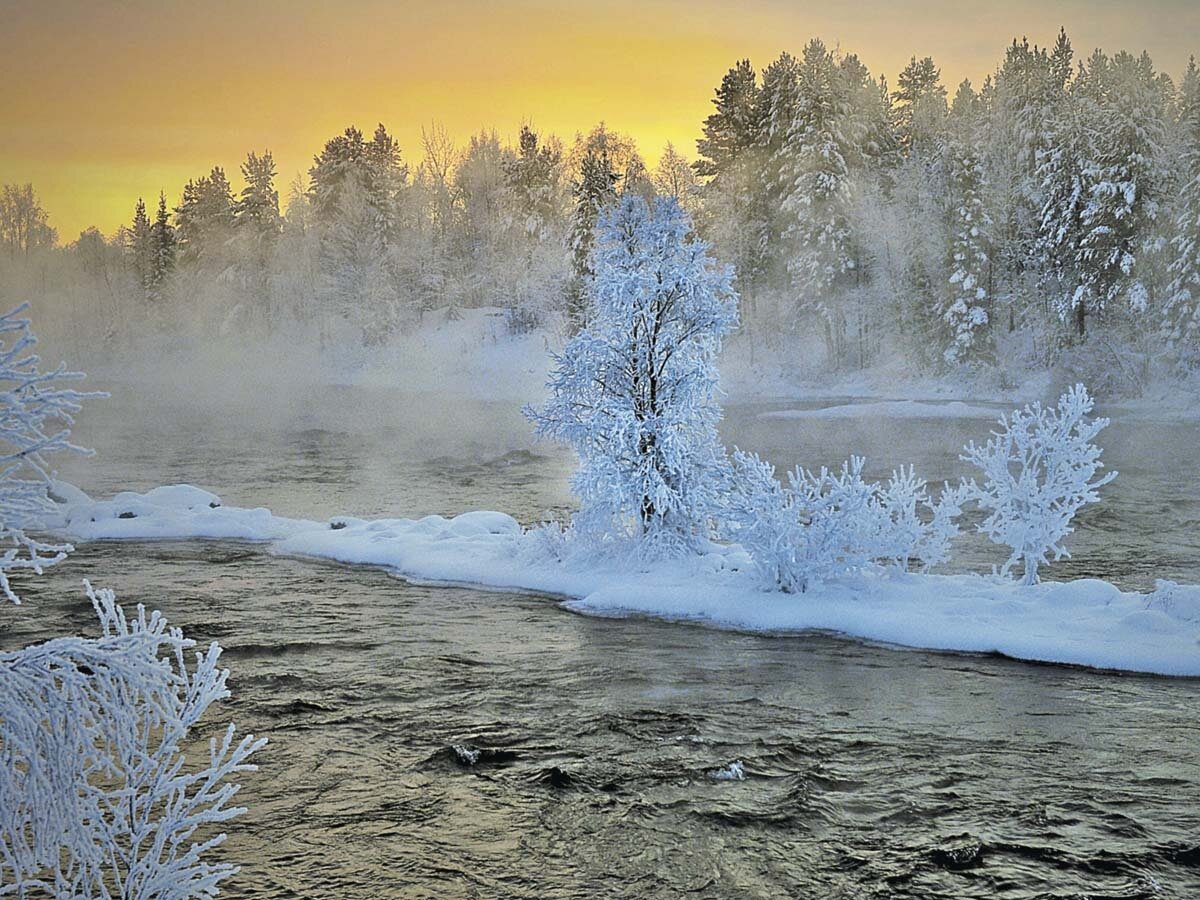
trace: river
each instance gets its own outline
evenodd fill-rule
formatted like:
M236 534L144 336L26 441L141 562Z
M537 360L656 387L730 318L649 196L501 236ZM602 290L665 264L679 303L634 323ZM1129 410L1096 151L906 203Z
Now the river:
M70 560L24 588L29 605L0 612L0 643L5 649L62 632L89 632L91 610L78 585L82 577L115 589L123 601L157 606L196 639L221 641L235 699L219 707L242 728L271 739L238 799L251 810L233 823L221 854L243 866L221 896L264 898L536 897L1095 898L1200 898L1200 704L1197 683L868 645L827 635L760 636L650 620L583 618L542 597L412 585L381 571L281 558L247 543L129 543L85 544ZM63 474L96 495L184 480L218 492L227 504L267 506L284 515L418 515L494 507L531 523L570 509L568 453L529 443L527 426L510 405L456 403L344 387L281 403L137 404L129 398L93 402L75 435L98 455L63 465ZM1136 589L1152 586L1155 576L1200 582L1200 452L1193 425L1116 421L1102 436L1107 461L1122 473L1070 542L1075 557L1052 568L1051 576L1099 575ZM987 437L986 419L766 419L767 404L733 407L723 428L726 439L784 466L836 464L850 452L864 453L873 478L906 461L937 482L968 473L957 451L965 439ZM986 569L1004 556L979 538L967 538L955 566ZM714 777L740 760L743 780Z

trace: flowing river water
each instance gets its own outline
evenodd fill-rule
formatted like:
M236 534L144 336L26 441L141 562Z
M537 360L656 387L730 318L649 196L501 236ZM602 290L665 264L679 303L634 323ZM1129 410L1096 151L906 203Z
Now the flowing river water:
M762 636L650 620L583 618L542 597L408 584L382 571L276 557L256 545L221 542L91 543L37 582L22 583L28 605L0 611L0 649L93 627L80 579L115 588L124 602L158 607L195 639L221 641L234 695L220 713L270 740L238 798L250 811L233 822L221 855L243 867L221 894L233 898L390 898L411 897L1200 898L1200 699L1195 682L873 646L828 635ZM459 404L350 388L318 392L285 406L135 406L129 399L94 402L75 435L99 454L64 466L63 474L96 495L184 480L216 491L227 504L268 506L280 514L323 518L333 514L412 516L492 507L531 523L570 509L568 454L529 443L527 427L510 404ZM1195 425L1117 421L1103 436L1107 461L1122 473L1070 542L1075 556L1052 569L1054 576L1096 575L1144 589L1158 576L1200 582L1200 454ZM966 439L987 437L987 419L772 419L767 405L731 408L724 437L783 466L837 464L850 452L865 453L873 478L906 461L934 481L968 474L957 452ZM966 539L957 566L985 570L1003 556L978 538ZM719 778L738 761L744 778Z

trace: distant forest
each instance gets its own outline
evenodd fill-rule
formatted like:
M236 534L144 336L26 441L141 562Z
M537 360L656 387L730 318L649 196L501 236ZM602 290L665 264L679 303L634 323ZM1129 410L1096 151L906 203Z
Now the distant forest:
M132 221L109 239L92 228L60 245L31 186L5 186L0 201L0 299L10 306L31 298L40 327L95 352L111 352L164 334L258 336L286 333L320 348L386 344L434 312L497 306L511 332L570 332L585 307L593 229L601 209L626 193L673 198L691 215L695 231L734 272L741 301L741 343L767 350L803 346L795 364L828 371L853 371L900 358L921 373L994 371L1002 378L1031 367L1088 366L1115 390L1135 391L1158 374L1192 375L1200 365L1200 74L1193 59L1178 82L1156 69L1148 54L1096 52L1077 60L1065 31L1049 49L1015 40L984 84L946 89L934 60L913 58L892 86L858 60L812 39L798 57L784 53L760 71L748 59L736 62L719 84L692 161L668 144L656 168L648 168L632 139L603 123L567 143L524 126L515 147L484 131L459 147L436 125L424 130L419 149L403 151L382 124L370 135L351 126L321 147L307 175L281 187L271 153L250 153L240 167L245 188L235 191L221 166L190 181L175 195L131 200Z

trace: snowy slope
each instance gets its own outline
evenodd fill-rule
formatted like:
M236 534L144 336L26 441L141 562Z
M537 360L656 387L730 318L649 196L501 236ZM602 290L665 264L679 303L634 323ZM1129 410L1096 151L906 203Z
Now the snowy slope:
M267 510L220 506L217 496L183 484L99 502L61 482L54 487L62 513L50 526L76 540L224 538L270 542L275 553L381 566L414 580L471 584L486 588L543 592L566 598L565 606L578 612L602 615L642 614L756 631L791 632L816 629L910 647L967 652L996 652L1022 659L1180 676L1200 676L1200 589L1161 582L1153 594L1126 593L1103 581L1089 579L1024 587L995 577L914 575L860 576L797 595L765 590L744 552L733 546L681 563L637 567L628 565L566 565L548 557L538 539L502 512L472 512L453 518L363 520L340 516L323 522L276 517Z

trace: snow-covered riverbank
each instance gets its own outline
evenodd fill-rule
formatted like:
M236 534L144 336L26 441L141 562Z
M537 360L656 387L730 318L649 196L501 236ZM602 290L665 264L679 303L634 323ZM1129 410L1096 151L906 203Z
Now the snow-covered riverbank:
M61 482L54 487L62 515L51 525L73 540L136 539L229 539L267 542L276 553L385 567L411 580L477 585L481 588L540 592L568 598L564 605L578 612L599 615L639 614L763 632L832 631L863 639L925 649L968 652L995 652L1021 659L1178 676L1200 676L1200 588L1161 582L1152 594L1123 592L1106 582L1090 579L1023 587L1008 579L967 575L865 575L825 585L800 595L765 590L747 555L737 547L723 547L685 562L646 565L563 564L546 553L542 542L503 512L472 512L453 518L363 520L339 515L325 522L279 517L266 510L222 506L217 496L183 484L142 493L124 493L100 502Z

